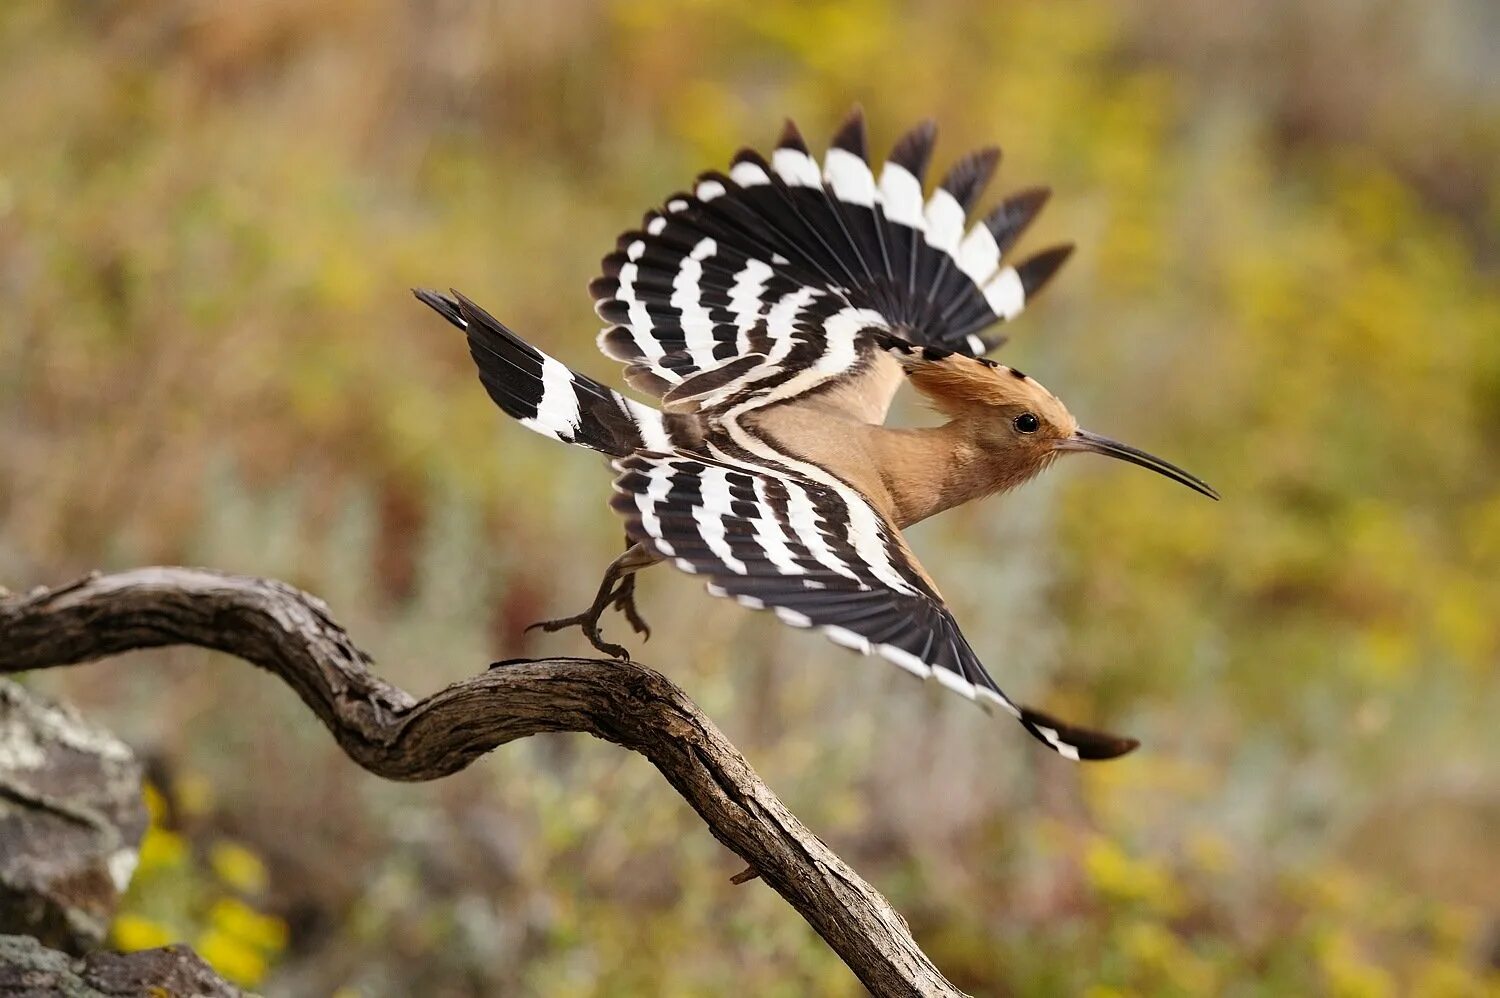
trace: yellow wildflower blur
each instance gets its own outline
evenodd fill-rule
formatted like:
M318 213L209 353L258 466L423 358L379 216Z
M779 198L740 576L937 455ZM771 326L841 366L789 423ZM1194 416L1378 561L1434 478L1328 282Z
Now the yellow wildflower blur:
M1179 912L1185 903L1181 891L1170 870L1159 861L1129 856L1115 841L1097 836L1088 843L1084 855L1084 868L1090 883L1099 891L1117 901L1137 903L1150 910L1169 915Z
M140 848L140 861L121 909L111 927L111 944L124 951L154 948L185 940L226 978L246 987L258 987L287 943L287 927L281 919L259 912L239 896L259 896L267 890L270 876L263 861L244 844L226 839L211 839L205 844L206 862L201 861L186 836L165 826L172 820L166 797L150 782L144 789L149 823Z

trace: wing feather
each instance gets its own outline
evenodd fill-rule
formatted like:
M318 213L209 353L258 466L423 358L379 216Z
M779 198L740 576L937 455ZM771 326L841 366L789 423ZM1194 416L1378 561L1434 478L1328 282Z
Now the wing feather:
M1012 265L1008 259L1016 241L1047 200L1040 188L1019 192L970 227L967 218L999 163L998 149L984 149L959 159L925 200L921 186L932 152L936 128L924 121L900 139L877 176L869 164L865 119L857 109L842 124L820 166L795 125L789 121L769 160L749 149L736 154L727 173L704 172L690 191L675 194L620 239L590 287L600 316L610 324L598 338L602 352L629 365L631 384L664 395L703 373L735 365L718 383L771 394L781 402L859 373L861 356L847 349L841 332L823 328L857 314L863 327L894 333L917 345L980 355L1005 339L988 326L1015 318L1067 258L1061 247ZM759 364L738 363L748 354L763 354ZM817 377L796 377L816 366ZM718 389L720 402L735 393Z
M710 591L756 609L770 609L792 626L819 628L840 645L880 656L986 706L998 707L1017 718L1035 738L1074 760L1110 758L1135 748L1135 741L1066 725L1010 700L989 675L893 525L853 493L754 463L679 452L672 454L638 453L618 460L613 506L626 520L629 537L650 546L685 571L705 577Z

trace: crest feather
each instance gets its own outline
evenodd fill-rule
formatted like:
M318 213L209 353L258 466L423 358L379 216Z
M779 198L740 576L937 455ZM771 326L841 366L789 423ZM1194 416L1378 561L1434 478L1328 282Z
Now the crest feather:
M911 383L939 411L952 417L972 410L974 406L1033 409L1059 423L1068 418L1065 407L1048 389L1019 370L987 360L954 353L940 355L930 350L917 350L905 355L897 355Z

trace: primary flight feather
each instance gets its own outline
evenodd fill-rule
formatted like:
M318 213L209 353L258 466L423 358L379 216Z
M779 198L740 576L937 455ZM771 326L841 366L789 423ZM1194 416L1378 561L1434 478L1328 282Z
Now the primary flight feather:
M482 383L499 407L538 433L611 455L617 475L612 506L625 520L628 550L608 568L594 603L583 613L537 626L580 626L596 648L624 657L625 650L602 640L598 619L613 605L643 634L648 632L634 605L635 572L663 560L707 579L708 590L802 627L817 627L841 645L872 654L1017 718L1031 734L1069 759L1107 759L1132 750L1136 741L1069 725L1010 700L993 681L900 532L902 528L948 508L1020 485L1070 450L1102 453L1151 468L1215 499L1217 494L1201 480L1150 454L1079 428L1065 406L1034 379L981 357L1005 340L994 327L1017 316L1065 262L1071 247L1060 246L1011 262L1013 247L1048 199L1042 188L1011 195L968 229L965 222L1000 160L995 149L960 158L927 197L922 189L936 130L925 122L903 136L876 177L868 164L863 116L856 110L839 130L820 167L790 122L769 159L747 149L736 155L727 173L708 172L621 238L590 288L606 327L597 338L601 351L624 364L627 383L661 400L659 408L634 401L544 355L462 295L419 290L416 296L466 332ZM890 401L905 379L949 420L938 428L902 429L883 426Z

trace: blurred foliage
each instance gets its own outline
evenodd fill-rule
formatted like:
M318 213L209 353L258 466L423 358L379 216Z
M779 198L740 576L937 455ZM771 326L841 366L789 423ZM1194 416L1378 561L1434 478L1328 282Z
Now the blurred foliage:
M501 657L579 647L574 638L522 636L525 622L584 603L620 541L598 461L532 436L494 413L452 332L407 296L410 285L458 286L569 363L606 378L584 287L619 230L743 142L766 147L787 113L817 137L859 100L881 146L926 114L942 123L941 160L994 139L1005 144L1004 187L1047 182L1058 192L1030 245L1071 237L1081 250L1003 354L1059 392L1088 425L1181 461L1225 492L1217 506L1134 469L1072 459L1017 494L924 524L914 541L1003 684L1027 700L1143 737L1144 749L1117 764L1072 767L961 702L718 601L667 572L642 584L656 639L640 653L686 685L800 817L893 899L939 966L976 994L1500 995L1500 669L1500 92L1493 70L1500 18L1487 0L1217 4L1179 0L722 2L711 0L192 2L11 0L0 16L0 582L22 587L92 568L178 561L281 576L322 594L394 681L425 693ZM816 936L763 885L728 886L738 867L645 761L581 738L531 738L436 786L385 786L347 763L288 691L251 670L194 650L35 678L152 752L186 822L154 825L116 942L193 941L225 971L276 994L856 994L857 985Z
M140 846L139 862L123 907L112 927L112 944L125 951L159 947L177 941L190 941L200 954L229 979L248 988L262 985L270 964L287 946L287 926L281 919L257 911L250 902L264 897L268 887L268 872L261 858L241 843L211 835L185 836L207 803L203 793L182 798L174 809L156 786L147 783L145 794L150 823ZM206 855L196 855L194 845L202 847Z

